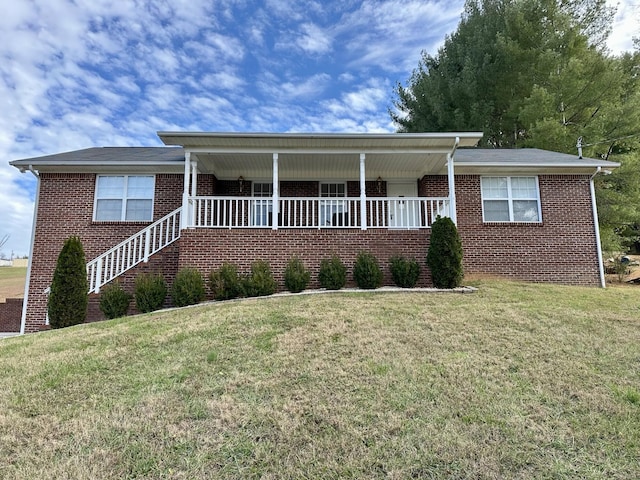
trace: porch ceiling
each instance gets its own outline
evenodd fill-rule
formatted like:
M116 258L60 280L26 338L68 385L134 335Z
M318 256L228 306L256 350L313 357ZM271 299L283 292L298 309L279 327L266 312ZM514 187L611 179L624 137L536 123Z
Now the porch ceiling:
M366 177L371 180L380 176L385 179L398 178L416 178L426 174L446 174L446 155L453 150L457 137L461 146L475 146L481 137L482 133L366 134L284 134L180 132L158 132L159 136L166 145L182 145L198 162L199 171L203 173L214 173L219 178L236 178L241 175L247 178L271 178L273 153L279 153L279 175L281 179L342 179L359 177L359 154L366 154Z

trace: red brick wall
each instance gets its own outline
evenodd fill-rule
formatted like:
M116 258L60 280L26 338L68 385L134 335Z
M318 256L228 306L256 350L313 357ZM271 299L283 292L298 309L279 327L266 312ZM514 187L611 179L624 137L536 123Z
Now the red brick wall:
M539 181L542 215L542 224L515 223L511 224L483 223L480 186L480 177L470 175L464 175L455 177L457 204L458 226L463 243L465 272L471 273L495 274L528 281L588 285L594 286L599 285L599 271L588 175L540 175Z
M20 332L23 301L23 299L19 298L7 298L5 302L0 302L0 332Z
M352 229L321 230L313 229L283 229L276 231L269 229L239 229L233 230L211 229L197 229L184 231L179 241L180 249L179 267L196 266L206 278L211 271L220 267L225 260L239 266L240 271L248 272L252 261L260 259L268 261L281 288L283 288L283 273L289 258L295 255L302 259L312 275L312 288L318 286L317 279L320 261L336 253L349 269L349 284L353 285L351 270L357 254L361 251L371 252L377 257L384 271L384 285L394 285L388 269L388 259L395 254L401 254L416 259L423 265L420 285L425 286L430 284L430 278L424 265L430 232L426 230L370 230L364 231Z
M81 237L87 262L147 226L147 222L92 222L95 182L95 174L58 174L42 173L40 177L40 192L34 243L28 301L29 305L26 318L26 331L37 331L39 325L45 323L47 296L44 292L51 282L57 258L65 240L70 236L75 235ZM183 174L158 174L156 178L156 190L154 204L154 219L158 219L179 207L182 200ZM211 188L212 176L201 176L199 180L199 186ZM167 271L175 270L177 259L177 253L172 261L165 259ZM155 257L151 263L159 261Z

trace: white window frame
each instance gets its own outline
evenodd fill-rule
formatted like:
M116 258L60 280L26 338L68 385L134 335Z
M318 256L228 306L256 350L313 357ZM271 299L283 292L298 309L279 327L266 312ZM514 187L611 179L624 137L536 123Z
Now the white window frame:
M252 181L252 212L251 214L252 226L271 226L269 219L269 213L273 213L273 183L266 181ZM270 195L262 195L265 193L263 189L265 185L269 185L269 191ZM261 189L260 195L256 195L256 186L261 185L260 191Z
M348 203L346 202L347 194L347 182L338 182L324 181L319 183L319 195L320 199L319 212L319 222L320 226L334 226L332 220L334 214L343 214L348 213ZM344 188L344 195L338 196L331 196L331 192L329 191L327 196L324 196L322 190L324 185L342 185ZM330 209L327 217L327 208ZM336 199L338 199L345 199L342 201Z
M155 175L141 174L102 174L96 176L94 192L93 219L94 222L117 222L140 223L152 222L155 208ZM98 183L100 177L124 177L123 198L119 198L122 202L120 220L103 220L97 218L97 213L98 201L106 198L100 198L98 195ZM152 188L151 198L132 197L130 198L126 196L129 178L132 177L145 177L152 178L153 183ZM130 200L148 200L151 199L151 217L144 220L126 220L127 202Z
M509 176L503 175L486 175L480 177L480 184L483 221L483 223L524 223L537 224L542 223L542 214L540 197L539 178L538 176L530 175L513 175ZM531 178L535 179L536 189L536 196L528 198L513 198L512 189L512 178ZM538 219L533 221L521 220L514 220L513 201L536 201L537 205L537 211ZM482 186L482 180L486 178L502 178L507 180L507 198L499 198L489 197L486 195ZM485 216L485 200L494 201L508 201L509 220L487 220Z

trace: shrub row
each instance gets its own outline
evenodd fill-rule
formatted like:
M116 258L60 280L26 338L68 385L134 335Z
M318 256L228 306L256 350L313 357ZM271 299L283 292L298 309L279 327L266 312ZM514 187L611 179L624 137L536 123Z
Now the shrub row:
M454 288L460 285L462 278L462 246L455 224L448 218L438 217L432 226L430 245L427 255L427 260L435 287L440 288ZM277 285L268 263L261 259L252 263L250 273L241 274L235 265L227 263L209 274L209 285L215 300L226 300L241 297L253 297L271 295L277 290ZM199 271L192 267L185 267L178 272L171 288L172 303L178 307L195 304L205 299L205 282ZM142 274L136 277L134 297L137 309L142 312L150 312L162 308L168 291L162 275ZM359 252L353 267L353 278L359 288L374 289L382 286L383 272L376 257L369 252ZM117 282L104 288L99 306L107 318L114 318L125 315L132 297ZM390 271L395 285L404 288L411 288L416 285L420 274L420 265L417 260L397 255L389 259ZM347 268L337 255L321 260L318 277L321 288L337 290L345 286L347 279ZM299 258L295 257L289 260L284 272L284 283L287 290L296 293L304 290L310 282L310 272Z

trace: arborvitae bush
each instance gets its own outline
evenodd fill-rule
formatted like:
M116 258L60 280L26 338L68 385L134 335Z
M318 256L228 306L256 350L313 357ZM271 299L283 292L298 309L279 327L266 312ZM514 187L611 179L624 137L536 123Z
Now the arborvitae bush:
M85 256L80 238L73 236L66 240L58 257L50 289L48 308L49 322L52 328L61 328L79 324L84 322L86 318L88 302L88 287Z
M125 316L128 310L132 296L124 290L118 281L109 284L102 289L100 298L99 307L107 319L119 318Z
M383 273L377 259L373 254L366 252L360 252L357 256L353 270L353 277L358 287L364 289L373 289L378 288L382 285L383 277Z
M413 288L417 283L420 273L420 266L418 261L414 259L408 259L403 256L397 255L390 258L390 270L395 284L400 287L405 288Z
M197 269L192 267L183 267L177 274L173 283L171 293L173 304L178 307L196 304L205 299L205 286L203 277Z
M216 300L226 300L236 298L244 295L243 283L241 277L239 276L237 267L231 263L225 262L220 268L210 273L209 278L209 285L213 295Z
M301 260L297 257L293 257L289 261L285 269L284 276L284 282L285 286L290 292L297 293L306 289L310 281L310 273Z
M135 294L134 292L136 307L140 312L145 313L157 310L163 306L167 293L167 287L164 278L159 274L156 275L152 274L144 273L137 276L135 280Z
M347 270L345 266L337 255L333 255L331 259L321 259L320 268L318 278L321 287L332 290L338 290L344 287L346 283L346 278Z
M251 273L244 277L244 286L245 294L250 297L263 296L270 295L276 292L277 288L277 283L274 278L269 265L268 262L261 260L257 260L251 264Z
M455 288L460 286L463 278L463 268L462 263L463 253L461 240L456 227L452 220L447 217L438 217L432 225L431 231L430 242L427 257L427 263L430 269L433 282L435 287L440 288Z

